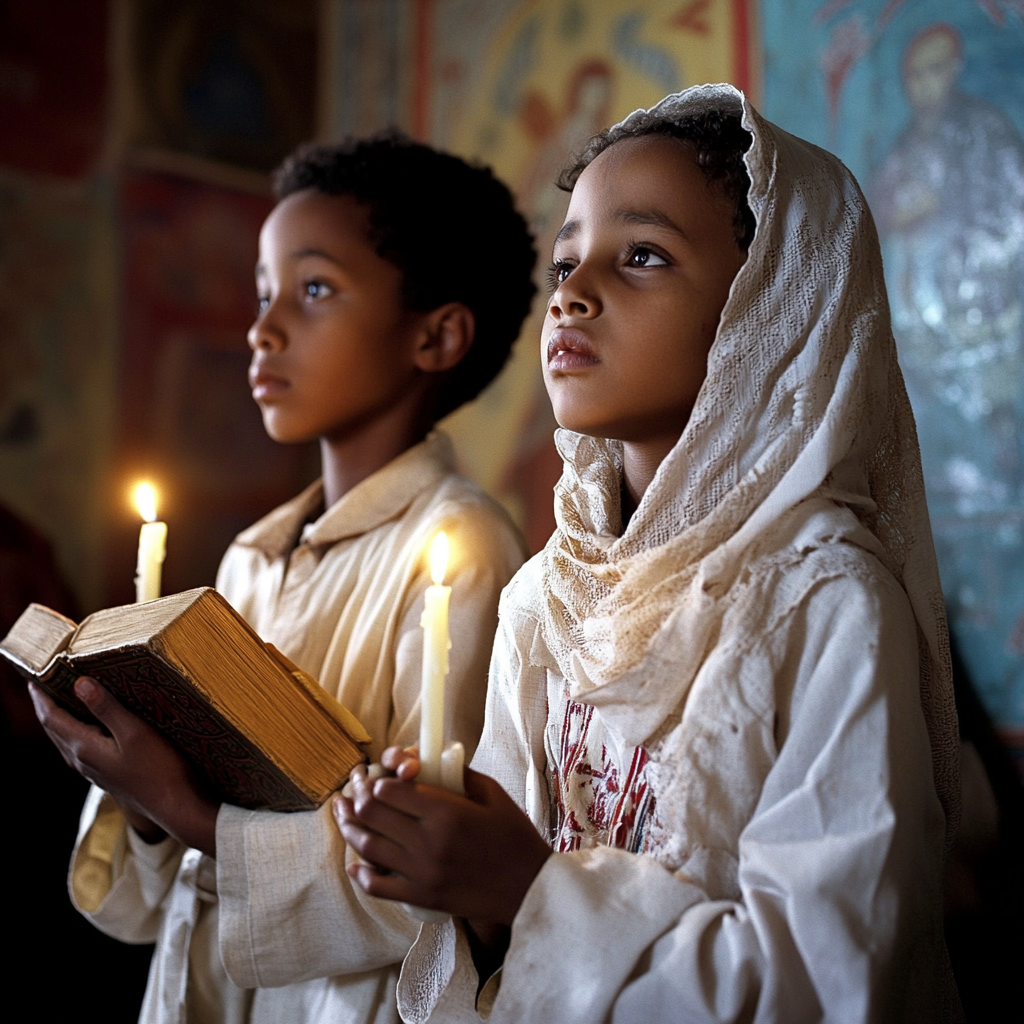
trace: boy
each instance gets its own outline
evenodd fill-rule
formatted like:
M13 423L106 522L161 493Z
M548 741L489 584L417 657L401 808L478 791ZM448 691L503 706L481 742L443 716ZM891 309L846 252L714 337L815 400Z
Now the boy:
M340 832L366 862L348 866L366 892L458 914L465 923L425 927L404 965L398 1004L406 1021L478 1019L473 1006L494 1022L940 1021L958 1013L942 945L942 843L955 827L957 744L945 628L912 420L894 354L877 242L862 195L839 161L766 123L731 86L706 86L679 93L596 138L566 178L572 201L557 240L541 353L566 469L555 496L558 530L503 594L484 731L463 797L415 783L416 756L393 748L383 760L398 778L355 779L353 799L336 798Z
M418 731L423 593L429 582L424 549L440 528L449 533L452 645L446 720L449 733L473 747L481 729L486 675L499 592L522 562L521 540L501 509L453 470L450 444L430 429L436 420L477 395L501 369L531 303L534 253L529 235L507 189L488 172L395 135L299 151L276 176L278 204L262 228L257 279L259 314L249 333L251 385L269 435L284 443L320 437L323 479L238 536L223 560L217 586L257 630L352 710L371 734L375 758L388 744L413 742ZM112 736L67 717L36 692L40 718L69 761L96 784L85 810L69 883L76 906L103 931L127 941L157 943L141 1020L147 1022L393 1021L397 966L416 933L415 924L395 906L367 898L332 866L345 852L325 806L319 813L275 814L222 806L203 791L176 750L118 705L95 681L82 679L77 690ZM486 260L475 258L482 222L493 245ZM344 934L337 932L338 915L350 919Z

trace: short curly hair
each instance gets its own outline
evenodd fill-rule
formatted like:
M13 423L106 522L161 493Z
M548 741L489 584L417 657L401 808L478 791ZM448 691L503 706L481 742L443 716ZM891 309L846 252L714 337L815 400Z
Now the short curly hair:
M475 339L466 356L444 379L433 414L439 419L476 397L502 370L529 310L536 288L531 277L536 257L533 240L508 188L486 167L475 165L417 142L393 129L364 138L350 138L331 145L307 144L287 158L273 176L274 191L279 199L308 188L331 196L348 196L368 208L371 240L378 254L401 270L405 308L425 312L450 302L462 302L474 313Z
M734 207L734 232L737 245L744 251L748 250L755 233L756 221L748 203L750 180L743 157L752 142L752 135L742 125L740 112L731 110L710 109L673 119L649 112L629 120L628 126L619 125L593 136L575 161L560 174L556 185L563 190L571 193L584 169L600 154L616 143L628 139L650 136L661 136L677 139L688 149L709 183L719 186Z

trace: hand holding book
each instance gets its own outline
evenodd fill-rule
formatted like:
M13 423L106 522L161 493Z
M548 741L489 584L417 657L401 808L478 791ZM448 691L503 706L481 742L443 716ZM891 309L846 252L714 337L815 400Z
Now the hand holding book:
M172 743L124 707L99 684L85 676L75 682L75 694L109 733L95 725L84 723L57 706L38 686L30 683L30 690L39 720L69 766L110 794L117 802L132 826L146 842L156 842L168 833L187 846L195 848L211 856L216 856L216 820L220 805L204 792L193 766Z
M82 676L98 680L111 703L102 703L130 729L123 742L140 737L135 719L173 743L220 802L282 811L314 809L345 782L352 767L366 758L361 746L371 740L354 717L276 649L264 643L215 590L202 588L157 600L94 613L79 626L43 606L30 605L0 644L0 653L48 696L54 706L43 704L51 723L72 745L88 745L103 733L84 733L56 711L95 728L97 716L79 691ZM90 745L89 752L99 757L112 748Z

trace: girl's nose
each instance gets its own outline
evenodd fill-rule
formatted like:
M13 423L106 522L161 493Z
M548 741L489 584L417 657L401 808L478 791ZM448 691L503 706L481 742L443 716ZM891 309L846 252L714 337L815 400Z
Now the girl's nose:
M591 319L601 312L601 304L596 290L582 267L577 266L560 282L551 296L548 306L548 315L556 320L567 318Z

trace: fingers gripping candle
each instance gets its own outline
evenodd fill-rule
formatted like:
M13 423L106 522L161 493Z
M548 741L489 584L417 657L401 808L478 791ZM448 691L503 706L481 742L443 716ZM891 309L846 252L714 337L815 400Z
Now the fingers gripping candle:
M143 481L134 488L134 499L139 512L145 521L141 527L138 551L136 580L136 602L140 603L160 597L162 564L165 558L167 529L167 523L156 521L156 491L152 484Z

